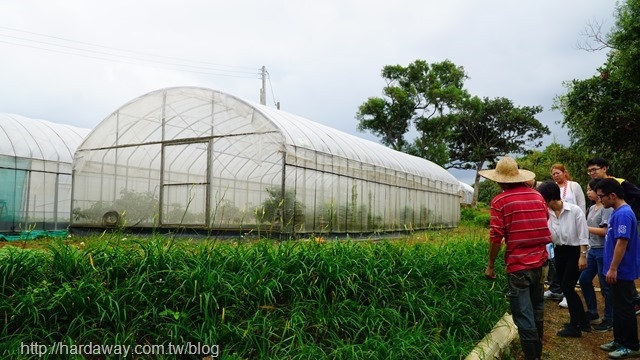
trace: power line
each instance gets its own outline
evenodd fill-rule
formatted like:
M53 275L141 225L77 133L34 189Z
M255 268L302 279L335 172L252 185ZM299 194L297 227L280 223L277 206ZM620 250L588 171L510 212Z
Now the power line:
M37 36L79 44L84 45L106 49L116 50L117 51L147 56L163 58L189 62L196 63L200 63L212 66L235 68L255 71L255 68L251 67L231 65L227 65L195 60L168 56L148 53L138 51L119 48L79 41L65 38L47 35L33 32L16 29L7 27L0 26L0 29L3 29Z
M275 105L279 110L280 108L280 103L276 101L275 96L273 89L269 72L265 70L266 74L268 75L267 77L272 95L272 99L274 103L274 107Z
M279 109L280 103L276 102L270 75L263 66L261 70L244 66L226 65L203 61L155 54L101 45L33 32L8 27L0 26L0 30L15 32L20 35L0 33L0 43L74 56L82 57L117 63L121 63L139 66L162 68L177 71L216 76L221 76L256 79L262 77L263 81L263 92L265 91L264 86L265 75L266 73L274 104Z
M59 44L53 42L33 39L13 35L0 34L0 37L21 41L26 43L7 41L0 40L1 43L47 51L70 55L96 59L106 61L123 63L142 66L149 66L149 63L155 64L168 69L179 71L211 75L250 78L259 78L259 73L257 69L248 67L218 64L207 62L167 56L147 53L105 46L57 37L0 26L0 29L8 30L26 34L40 36L45 38L65 41L70 43L127 53L142 56L127 55L119 54L103 50L94 50L81 47ZM247 70L236 70L224 69L220 67L234 68ZM158 59L168 59L178 61L178 62L171 62Z
M2 43L24 47L47 51L57 53L101 60L116 63L120 63L148 67L156 67L183 72L195 73L200 74L218 76L236 77L243 78L250 78L255 79L260 77L256 74L253 76L245 76L205 71L200 71L184 69L179 69L163 66L153 66L144 63L136 62L114 59L110 59L102 57L76 53L65 51L45 48L36 46L32 46L23 44L18 44L0 40L0 43Z

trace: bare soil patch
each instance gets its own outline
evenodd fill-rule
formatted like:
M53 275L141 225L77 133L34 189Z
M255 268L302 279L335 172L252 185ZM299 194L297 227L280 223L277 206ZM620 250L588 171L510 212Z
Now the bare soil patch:
M543 359L555 360L560 359L583 360L593 360L608 359L607 353L599 348L600 345L613 340L613 331L582 333L582 337L578 338L565 338L557 336L556 333L563 328L563 324L569 321L569 314L568 309L561 308L558 301L550 300L545 300L545 316L543 344ZM524 356L519 349L518 341L520 339L516 338L512 347L515 351L515 360L523 360ZM596 292L600 317L603 317L603 299L600 293ZM636 316L639 326L640 324L640 316ZM594 285L598 286L597 280L594 280ZM636 286L640 285L640 281L636 281ZM580 296L581 292L576 288Z

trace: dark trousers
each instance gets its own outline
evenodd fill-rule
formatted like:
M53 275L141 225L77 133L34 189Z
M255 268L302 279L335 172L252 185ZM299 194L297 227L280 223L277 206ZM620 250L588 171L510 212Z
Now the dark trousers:
M613 304L613 333L615 341L629 349L637 351L640 347L638 336L637 321L633 305L634 297L635 285L634 281L628 280L618 280L615 284L610 284L610 292Z
M578 262L580 255L580 246L567 246L559 245L555 247L555 258L556 270L562 291L567 301L570 317L570 324L576 326L583 326L588 324L585 313L584 306L580 297L575 291L575 287L581 272L578 267Z
M550 259L549 264L549 270L548 277L549 289L552 293L557 294L561 294L562 290L559 282L556 270L555 261L555 259Z
M508 296L512 315L514 322L517 327L521 343L521 347L526 360L540 359L542 352L542 345L544 314L544 282L547 264L543 266L535 269L518 271L508 274L509 287L508 292Z

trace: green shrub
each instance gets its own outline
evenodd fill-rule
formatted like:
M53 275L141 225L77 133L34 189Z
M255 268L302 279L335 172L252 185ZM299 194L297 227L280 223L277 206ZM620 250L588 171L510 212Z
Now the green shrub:
M481 202L485 204L490 204L491 200L498 194L503 191L500 187L496 182L488 180L484 180L479 183L478 192L478 202Z
M464 222L473 222L476 216L477 210L471 207L461 207L461 215L460 220Z
M484 227L488 227L489 225L490 216L489 209L483 206L479 206L475 208L471 207L466 207L461 209L461 224L471 224L480 226Z
M477 214L475 218L474 219L474 224L488 228L490 224L490 214L486 213L480 213L482 214Z

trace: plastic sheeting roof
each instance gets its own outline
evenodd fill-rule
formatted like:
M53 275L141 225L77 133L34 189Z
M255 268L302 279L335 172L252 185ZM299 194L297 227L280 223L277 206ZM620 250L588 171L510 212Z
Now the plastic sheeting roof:
M0 114L0 155L57 162L72 163L75 151L91 130L67 125L57 124L45 120L31 119L17 114Z
M296 115L245 100L217 90L195 87L176 87L157 90L141 96L124 105L109 116L95 128L78 150L96 149L156 142L173 139L217 135L220 129L226 129L227 134L248 132L281 134L283 149L301 148L354 160L367 164L400 171L406 173L453 185L458 190L458 180L443 168L427 160L396 151L374 142L351 135ZM167 120L161 120L166 116Z
M474 191L474 187L468 184L461 182L460 183L460 187L462 191L469 192L473 193Z
M446 183L458 184L458 180L450 173L438 165L427 160L396 151L377 143L351 135L293 114L260 105L254 104L255 108L270 118L283 134L288 145L292 145L359 161L365 163L388 168Z
M463 203L467 204L471 204L473 202L474 188L474 187L468 184L461 182L460 181L460 186L461 196L463 196Z

